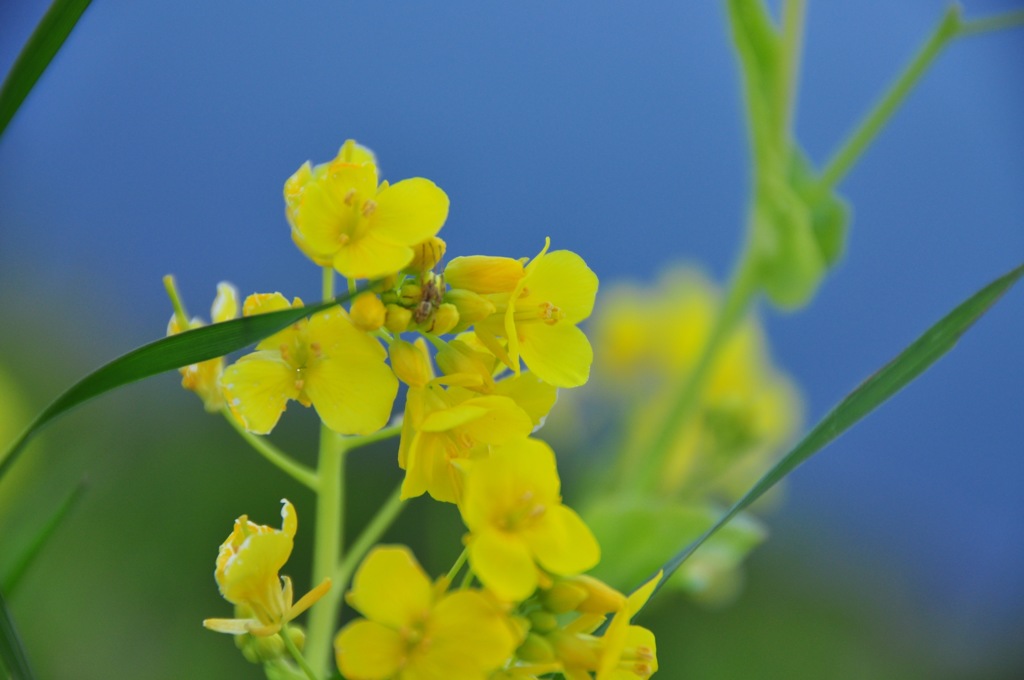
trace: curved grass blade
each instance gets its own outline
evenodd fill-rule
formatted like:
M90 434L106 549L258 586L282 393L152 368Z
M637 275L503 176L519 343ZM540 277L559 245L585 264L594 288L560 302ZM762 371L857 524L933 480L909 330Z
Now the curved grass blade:
M696 540L665 563L663 576L656 589L660 589L670 575L706 541L731 520L802 463L819 451L917 377L955 346L960 337L1011 287L1024 275L1023 264L983 288L961 304L921 336L894 359L860 385L816 425L814 429L753 486L728 512Z
M0 136L2 134L22 103L56 54L90 3L90 0L54 0L22 50L0 89Z
M2 593L0 593L0 671L6 669L12 680L31 680L35 677L28 662L27 656Z
M50 516L39 530L32 540L11 564L6 573L0 574L0 592L13 593L18 584L30 565L39 554L58 528L78 503L81 499L87 485L85 480L81 480L71 491L59 506Z
M271 335L300 319L354 297L366 288L361 288L323 303L241 318L194 329L147 344L130 352L89 374L61 395L39 414L0 459L0 480L31 437L56 417L93 398L118 387L170 370L222 356L245 347Z

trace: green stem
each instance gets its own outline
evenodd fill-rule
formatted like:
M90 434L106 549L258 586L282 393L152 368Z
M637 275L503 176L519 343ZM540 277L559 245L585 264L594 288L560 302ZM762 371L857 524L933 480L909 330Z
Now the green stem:
M163 284L172 304L176 320L180 329L185 330L189 329L190 324L188 316L176 286L176 281L173 275L168 274L163 277Z
M967 37L983 33L1013 28L1024 27L1024 10L1016 10L997 15L980 19L961 21L956 37Z
M339 434L322 424L321 429L317 474L317 501L313 563L313 583L319 583L332 576L341 559L344 522L344 461L347 450L346 440ZM326 675L329 667L331 642L336 624L343 588L335 586L330 589L318 604L310 610L307 651L313 667L319 670L321 675ZM334 270L325 266L323 274L323 299L327 300L334 297Z
M820 180L819 193L823 194L832 189L841 181L871 143L944 48L955 39L1005 29L1024 26L1024 9L976 20L962 20L957 6L952 6L946 12L928 39L915 55L909 64L827 164Z
M650 490L658 487L664 463L679 432L690 426L699 404L699 399L719 353L738 322L744 317L757 290L756 261L752 254L753 250L748 244L736 269L726 298L722 305L713 327L692 371L685 381L681 383L666 413L646 448L646 455L640 460L639 490Z
M406 505L401 497L401 483L378 510L374 517L347 551L345 556L335 572L332 587L344 592L358 564L391 525Z
M351 450L381 441L395 437L400 435L402 430L402 424L398 423L384 428L374 433L367 435L349 437L347 440L347 448Z
M468 560L468 548L463 550L446 576L446 580L449 584L451 583Z
M343 542L344 486L344 462L346 450L344 437L322 426L318 473L319 482L314 541L313 572L312 583L319 583L333 575L336 565L340 562ZM323 673L328 669L330 645L336 622L343 589L335 585L329 590L318 604L310 610L307 650L313 665Z
M266 438L249 432L232 416L228 409L224 408L221 411L228 423L259 453L268 461L305 486L315 491L318 487L318 479L316 473L306 466L299 463L278 448Z
M299 649L298 649L288 633L288 627L284 626L281 631L280 634L288 651L309 680L318 680L318 676L309 665Z
M798 87L800 64L802 50L806 10L806 0L785 0L782 12L782 50L779 65L778 89L776 100L779 107L778 116L780 128L777 132L786 147L791 138Z

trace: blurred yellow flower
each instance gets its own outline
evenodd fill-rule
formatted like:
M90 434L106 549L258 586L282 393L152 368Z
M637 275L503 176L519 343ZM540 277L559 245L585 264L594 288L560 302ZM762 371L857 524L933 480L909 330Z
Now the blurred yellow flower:
M470 563L479 580L504 600L522 601L533 593L541 579L538 566L555 575L577 574L594 566L600 559L600 550L590 530L573 510L562 504L554 453L548 445L538 440L526 439L493 448L489 457L474 464L466 479L464 496L460 508L469 533L466 538Z
M295 400L305 406L313 405L328 428L344 434L369 434L383 427L388 421L397 391L397 380L385 361L387 354L379 342L354 326L343 308L334 307L275 334L259 343L256 352L244 356L224 371L221 381L226 402L232 413L247 430L259 434L269 433L277 423L289 400ZM298 298L291 306L280 293L249 296L246 300L244 312L247 316L302 305Z
M244 515L236 520L232 532L220 547L216 565L215 578L223 597L249 616L243 618L203 620L203 625L211 630L238 635L246 633L259 637L274 635L289 621L293 620L323 596L330 588L330 579L326 579L297 602L293 602L293 588L289 578L278 573L290 556L297 527L297 518L293 505L286 500L282 500L282 526L281 530L253 523Z
M215 412L223 408L224 402L219 381L224 367L223 356L213 359L179 368L182 378L182 385L185 389L195 392L201 399L207 412ZM238 293L234 286L226 282L220 282L217 287L217 294L211 308L211 317L213 324L233 319L238 316ZM198 318L188 319L181 304L173 277L167 275L164 279L165 286L177 309L174 315L170 318L167 329L168 336L203 326L204 322Z
M800 425L800 401L792 381L772 366L765 339L754 317L741 321L721 348L701 392L695 427L680 429L663 468L660 482L663 490L701 489L702 494L719 493L731 497L744 489L765 471L772 457ZM720 306L718 290L694 270L682 269L667 273L654 290L631 286L618 286L602 300L600 315L595 319L594 334L599 366L613 386L608 390L634 402L626 450L638 456L651 432L657 428L680 385L691 374L710 335Z
M348 139L333 161L313 167L307 161L286 181L284 189L286 212L294 242L309 257L320 266L331 266L348 278L376 278L398 272L413 261L416 247L435 236L447 218L449 203L447 195L431 181L423 178L412 178L389 185L386 181L378 185L377 167L372 152Z
M520 641L516 628L493 599L479 591L466 589L447 593L444 579L433 585L409 550L402 546L379 546L371 551L355 574L352 588L347 597L349 604L367 618L348 623L335 638L336 660L341 673L350 680L485 680L509 659Z

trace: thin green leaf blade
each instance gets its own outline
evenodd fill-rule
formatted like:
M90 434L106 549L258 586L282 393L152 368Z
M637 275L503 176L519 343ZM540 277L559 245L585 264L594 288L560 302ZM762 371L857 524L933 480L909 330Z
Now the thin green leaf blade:
M4 131L27 96L60 48L90 3L90 0L54 0L25 45L0 88L0 136Z
M4 665L14 680L33 680L34 676L19 635L2 593L0 593L0 665L0 671Z
M70 388L44 409L12 445L0 460L0 480L33 435L58 416L95 397L119 387L154 375L225 355L255 343L305 317L352 298L364 289L340 295L330 301L313 305L246 317L202 327L158 340L138 348L92 372Z
M881 369L862 383L816 425L806 437L801 441L770 470L705 533L666 562L663 567L664 574L657 589L706 541L730 521L796 468L907 385L953 348L961 336L1008 290L1024 275L1023 264L983 288L953 310Z
M83 479L71 490L60 504L51 514L29 543L10 563L5 573L0 574L0 592L13 593L29 567L45 546L59 527L77 505L86 489L86 483Z

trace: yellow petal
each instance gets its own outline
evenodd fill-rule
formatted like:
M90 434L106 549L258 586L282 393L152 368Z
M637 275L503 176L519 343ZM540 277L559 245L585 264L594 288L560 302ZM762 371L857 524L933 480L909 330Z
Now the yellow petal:
M363 237L348 243L338 250L333 261L334 268L344 276L355 279L366 279L379 278L400 271L413 259L413 250L408 246L390 244L378 239L371 233Z
M337 211L351 210L354 215L361 210L365 201L373 199L378 189L378 179L376 165L372 163L360 162L349 162L341 158L337 158L328 165L322 181L334 206Z
M294 506L286 499L281 499L282 507L281 511L282 521L282 532L289 537L294 538L297 531L297 515Z
M242 544L236 553L227 563L223 571L217 574L221 593L226 600L235 604L258 603L270 612L283 616L282 603L277 601L275 594L282 592L278 572L286 562L291 553L293 545L291 538L279 532L250 535Z
M432 601L432 584L408 548L401 546L378 546L367 555L354 576L352 588L347 597L349 603L367 618L390 627L399 629L421 621L430 609Z
M217 294L211 308L211 318L214 323L218 323L234 319L238 316L239 312L238 291L233 285L227 282L220 282L217 286Z
M280 357L279 353L271 351L261 351L244 356L224 371L221 380L225 401L233 414L246 430L258 434L267 434L274 428L284 410L289 399L297 399L300 394L295 384L296 373L292 367Z
M532 555L527 545L517 535L504 533L497 530L486 530L479 533L474 533L469 544L469 560L474 572L481 582L503 600L516 602L526 600L537 587L538 578Z
M202 623L205 628L213 631L235 635L239 635L247 633L253 625L259 625L258 621L254 619L205 619Z
M304 389L324 423L333 430L346 434L367 434L377 431L388 422L398 386L397 378L384 362L386 351L376 340L354 327L343 310L335 309L314 316L310 321L308 335L311 352L316 348L321 355L308 363L304 375Z
M347 139L341 147L335 160L347 163L352 163L359 164L368 163L377 164L376 157L372 150L359 144L352 139Z
M375 198L376 208L369 216L370 228L374 236L387 243L404 246L414 246L436 235L446 220L449 208L449 200L446 194L432 182L423 178L411 178L389 186L378 193Z
M501 666L513 653L518 643L510 623L492 599L479 592L463 590L448 595L435 606L428 629L431 645L427 653L431 656L430 665L449 670L448 674L439 676L446 680L462 679L474 680Z
M523 284L528 293L523 300L548 301L560 308L565 315L563 322L575 324L591 315L598 287L598 278L580 256L566 249L547 253L533 260L526 268L526 275Z
M540 427L557 400L557 387L541 380L533 373L528 371L496 382L495 387L495 394L509 397L524 411L528 414L534 425Z
M451 430L488 414L488 409L482 406L478 406L467 402L428 414L421 423L420 429L425 432L441 432Z
M334 644L336 662L344 677L350 680L383 680L394 677L401 669L406 660L406 643L399 632L373 621L357 620L345 626L336 637Z
M510 398L502 396L485 396L470 399L460 405L483 409L484 413L461 427L460 431L466 434L474 441L489 444L503 444L514 439L527 437L532 430L533 422L523 409Z
M351 238L351 234L355 231L360 217L355 208L334 199L328 186L324 182L312 181L304 186L296 207L291 211L292 237L297 246L309 257L318 263L329 261L342 245L346 238Z
M593 350L585 334L578 328L563 321L552 325L541 323L528 323L519 325L519 354L532 372L542 380L557 387L576 387L587 383L593 358Z
M581 573L595 566L600 558L600 549L591 531L574 510L563 505L548 507L542 521L523 531L523 535L540 564L549 572L560 575L572 575Z

